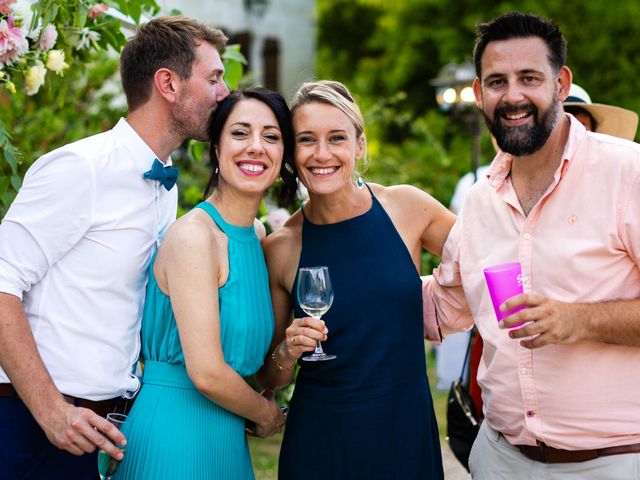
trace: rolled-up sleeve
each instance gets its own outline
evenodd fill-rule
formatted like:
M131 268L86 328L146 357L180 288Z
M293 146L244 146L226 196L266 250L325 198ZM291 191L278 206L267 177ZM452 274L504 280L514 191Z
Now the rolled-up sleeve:
M625 185L628 189L628 193L622 197L622 203L619 207L621 222L619 222L620 228L619 234L626 249L630 257L635 264L637 268L640 268L640 169L636 168L633 174L628 175L629 180ZM639 163L640 161L640 156L636 156Z
M86 232L91 224L94 205L93 196L95 181L92 169L83 158L67 153L53 152L38 160L27 172L22 186L0 226L0 291L22 298L22 293L30 290L31 286L42 278L48 270L78 242Z
M474 323L462 287L461 278L458 265L459 250L460 221L456 221L444 245L441 264L434 271L433 275L423 277L423 307L424 337L437 344L449 334L458 331L469 330Z

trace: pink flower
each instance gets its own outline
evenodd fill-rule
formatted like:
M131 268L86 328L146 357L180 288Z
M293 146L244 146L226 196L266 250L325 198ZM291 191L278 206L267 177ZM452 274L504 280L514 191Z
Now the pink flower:
M41 35L39 42L40 50L44 51L48 51L53 48L58 37L58 33L54 25L48 24L44 29Z
M26 38L26 35L22 28L15 26L14 20L12 15L8 15L7 20L0 20L0 69L6 65L12 65L13 61L28 50L28 42Z
M10 12L10 8L9 6L17 0L0 0L0 13L3 14L8 15Z
M91 7L88 13L89 18L94 20L98 17L105 13L108 10L109 6L103 3L98 3L100 4L96 4ZM2 0L0 0L1 3Z

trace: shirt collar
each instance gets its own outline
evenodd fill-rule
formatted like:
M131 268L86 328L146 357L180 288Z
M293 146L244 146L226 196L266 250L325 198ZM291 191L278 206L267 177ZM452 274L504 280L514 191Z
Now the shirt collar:
M128 123L125 118L121 118L114 127L113 130L117 137L125 146L132 156L137 162L142 171L148 170L157 156L132 127ZM169 167L173 164L170 156L164 165Z
M562 161L554 176L557 178L564 173L580 144L586 135L586 129L583 124L570 114L564 114L570 119L570 126L568 138L562 156ZM490 167L486 175L490 184L494 189L498 189L509 175L513 159L512 155L500 150L492 162Z

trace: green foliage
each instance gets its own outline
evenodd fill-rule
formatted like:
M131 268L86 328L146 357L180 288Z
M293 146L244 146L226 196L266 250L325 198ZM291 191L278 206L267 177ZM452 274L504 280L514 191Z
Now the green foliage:
M240 83L244 73L244 69L243 65L247 65L247 61L240 51L240 44L227 46L222 56L223 63L225 67L225 80L230 89L236 89Z

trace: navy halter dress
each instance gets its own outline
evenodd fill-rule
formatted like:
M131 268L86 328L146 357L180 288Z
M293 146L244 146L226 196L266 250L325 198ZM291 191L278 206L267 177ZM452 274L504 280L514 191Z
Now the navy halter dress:
M337 354L337 359L321 362L301 362L283 439L279 464L279 480L318 480L425 479L436 480L444 478L438 432L427 378L423 336L421 280L406 247L388 215L373 194L372 207L364 214L335 224L315 225L303 215L301 267L328 266L334 292L334 304L323 317L329 330L329 338L322 346L327 354ZM291 293L296 317L305 317L296 299L297 277Z

